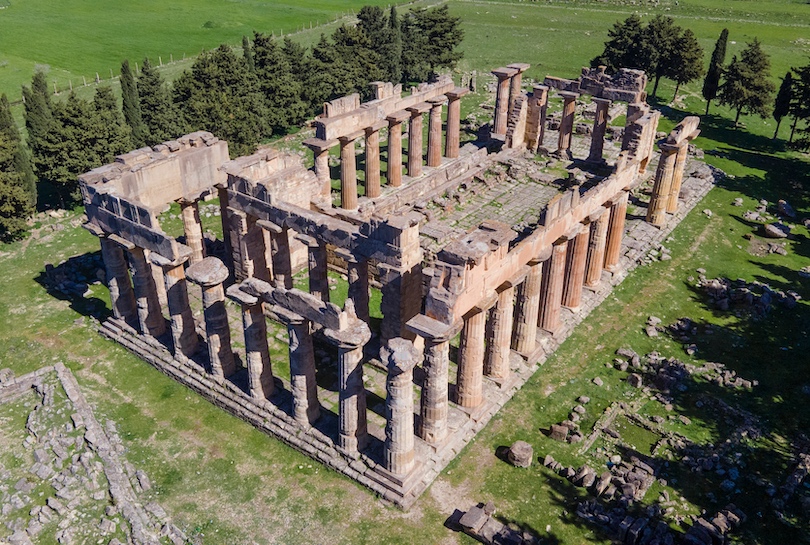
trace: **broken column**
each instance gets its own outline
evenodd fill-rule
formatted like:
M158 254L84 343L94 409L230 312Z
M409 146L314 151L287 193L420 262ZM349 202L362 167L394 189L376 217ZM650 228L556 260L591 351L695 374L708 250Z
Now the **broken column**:
M263 305L260 299L239 289L239 285L232 285L227 290L227 296L241 305L245 346L245 362L248 373L248 383L249 393L252 398L259 400L268 399L274 392L274 382L268 346L266 320L263 311Z
M448 100L448 105L445 140L445 157L450 158L456 158L459 156L460 136L460 99L470 91L467 89L458 87L445 94Z
M442 106L446 98L442 95L429 101L430 106L428 140L427 166L434 167L441 165L442 113Z
M184 229L186 244L193 251L188 261L193 264L201 261L206 255L206 251L197 201L186 201L180 200L181 213Z
M329 141L317 138L310 138L302 142L313 152L314 160L314 171L319 182L320 188L320 195L323 197L326 204L331 205L331 174L329 164L329 149L338 143L335 140Z
M306 426L314 424L320 416L320 406L317 393L315 358L310 321L300 316L276 307L274 310L279 318L287 324L289 340L290 382L293 398L293 417L300 424Z
M508 378L510 371L511 344L514 308L514 286L510 283L499 287L497 302L490 310L486 326L486 336L487 342L484 366L484 373L491 378L502 380Z
M370 321L369 312L369 289L368 260L363 258L359 258L355 256L350 252L340 248L336 248L335 254L346 261L348 288L348 298L353 301L358 318L367 323Z
M550 333L556 332L560 324L560 313L562 298L562 291L564 282L566 257L568 242L567 238L562 237L553 244L551 255L543 264L541 295L539 317L539 326Z
M406 109L410 114L409 122L408 149L408 176L415 177L421 176L423 164L423 146L422 123L422 114L430 109L429 103L421 103Z
M166 325L161 308L157 289L151 264L147 260L143 248L134 246L128 250L134 291L136 299L138 319L141 333L154 337L159 337L165 333Z
M410 113L406 111L399 111L390 115L385 119L389 122L387 153L387 176L388 184L393 187L397 187L401 186L402 180L402 124L405 120L410 118Z
M529 270L525 280L519 285L517 290L514 332L512 347L516 351L525 356L530 354L535 350L541 288L542 268L541 260L533 260L528 263Z
M612 102L611 100L599 98L593 98L592 100L596 105L594 123L591 138L591 142L589 155L587 161L592 162L601 162L603 158L604 139L608 120L608 111Z
M618 196L611 200L612 202L609 221L605 254L605 269L611 272L616 272L618 268L622 242L624 231L629 191L622 191Z
M646 217L646 221L656 226L662 226L666 221L666 214L669 203L670 193L678 150L678 146L661 142L659 146L661 153L655 176L654 183Z
M578 235L571 239L568 248L564 283L563 288L562 305L572 310L577 310L580 305L583 286L590 231L589 226L583 226Z
M410 340L395 337L381 351L382 361L386 364L388 372L386 383L386 420L384 450L384 458L386 469L394 474L401 475L407 474L414 466L414 457L413 368L423 359Z
M138 314L137 305L123 248L116 242L105 236L100 236L100 241L102 256L105 267L107 286L109 290L112 310L114 317L122 320L135 330L138 326Z
M294 237L307 245L308 251L308 269L309 293L325 302L329 302L330 294L328 279L328 273L327 252L325 243L313 237L306 235L299 234Z
M166 289L168 308L170 316L171 328L174 350L174 357L179 360L193 356L198 348L198 339L195 328L195 324L189 302L185 271L183 264L188 258L188 254L182 256L176 261L172 261L152 251L149 255L150 261L162 267Z
M674 214L678 210L678 202L684 174L685 165L688 153L689 142L694 137L690 137L689 140L683 142L679 145L673 170L673 174L669 197L667 203L666 212Z
M347 300L345 309L349 316L348 326L343 329L337 330L327 328L323 330L325 338L338 348L339 402L339 448L349 454L355 454L366 447L368 439L366 405L366 393L363 381L363 348L370 338L370 331L367 325L356 317L351 300Z
M357 208L357 178L355 148L355 140L364 133L359 131L347 136L340 137L341 177L341 208L348 210L353 210Z
M558 148L555 153L562 158L571 159L572 157L570 149L574 123L576 100L580 95L577 93L565 91L561 91L559 94L564 100L562 115L559 128L558 144Z
M499 68L491 72L497 77L496 99L495 110L492 133L506 136L507 126L511 79L518 71L510 68Z
M231 341L227 310L225 306L225 295L222 283L228 278L228 269L217 257L207 257L202 260L189 266L186 273L189 280L201 286L202 290L205 326L211 371L215 379L220 380L227 378L236 372L236 365L231 345Z
M545 129L548 100L548 93L549 87L544 85L534 85L533 90L528 102L528 107L526 131L526 141L527 147L530 151L537 152L539 148L543 146L544 133Z
M507 68L515 70L514 74L510 79L509 102L509 109L511 110L516 100L522 91L522 73L530 68L531 64L521 63L512 63L507 66Z
M600 284L605 262L605 252L609 219L610 215L606 208L602 207L601 209L590 216L590 232L586 262L586 269L584 285L593 288Z
M379 131L386 123L377 123L365 129L365 196L369 198L375 198L380 196L380 154Z
M279 288L291 289L293 285L292 273L291 252L289 242L288 228L269 223L264 221L261 225L270 232L271 246L271 256L273 276L272 283L274 287Z
M483 400L483 371L484 363L486 312L479 308L474 308L465 316L459 345L456 387L456 404L466 408L473 408L479 406Z

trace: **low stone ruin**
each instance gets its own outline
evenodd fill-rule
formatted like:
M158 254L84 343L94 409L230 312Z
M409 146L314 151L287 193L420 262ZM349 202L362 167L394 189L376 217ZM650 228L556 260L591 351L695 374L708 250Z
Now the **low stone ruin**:
M541 543L539 539L528 532L511 527L501 522L494 517L495 507L491 501L485 505L480 503L471 507L465 512L456 511L448 522L450 527L464 532L484 544L489 545L537 545Z
M801 298L799 294L792 290L774 290L768 284L757 281L749 283L742 279L732 280L725 278L708 279L701 273L698 285L707 295L712 307L722 311L731 310L748 313L755 320L760 320L766 317L774 305L778 305L788 309L793 309Z

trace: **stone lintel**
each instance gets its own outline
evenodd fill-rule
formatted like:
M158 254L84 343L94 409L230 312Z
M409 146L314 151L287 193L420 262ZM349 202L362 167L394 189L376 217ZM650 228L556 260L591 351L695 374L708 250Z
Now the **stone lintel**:
M391 123L400 123L405 121L411 117L410 112L405 110L401 110L392 113L386 117L386 120Z
M189 266L186 271L186 276L188 280L203 287L211 287L223 283L228 277L229 273L228 269L221 260L215 257L205 257L205 258Z
M307 318L292 312L278 305L271 305L270 310L280 321L286 325L302 324L307 321Z
M497 288L498 293L510 288L515 287L523 283L528 275L530 268L528 265L521 267L518 273L505 282Z
M408 329L420 336L434 342L441 342L448 341L458 332L459 328L441 322L423 314L417 314L405 324Z
M504 223L493 220L486 220L475 230L463 237L449 244L439 252L438 258L447 263L459 265L472 264L477 265L481 263L486 255L500 247L506 245L518 235L510 226Z
M281 234L284 229L280 226L275 223L265 220L257 220L256 223L259 227L268 231L275 234Z
M249 278L240 283L240 289L250 294L261 298L268 303L279 306L310 321L320 324L327 328L338 330L344 329L348 324L349 316L333 303L324 302L318 297L294 288L289 290L282 288L275 288L267 282L254 278Z
M506 67L498 67L490 72L500 80L512 77L519 73L518 69Z
M659 149L663 152L668 152L672 153L676 152L681 148L688 145L688 141L684 140L680 142L673 144L666 142L659 142Z
M514 69L518 71L518 73L520 73L524 72L529 69L531 65L527 63L512 63L508 65L507 64L507 68Z
M311 248L319 247L320 245L318 239L309 235L301 233L295 233L293 238L301 242L307 246Z
M343 136L340 136L338 139L342 144L353 141L365 135L365 129L360 129Z
M559 90L558 95L564 99L571 99L576 100L580 95L579 93L571 91L560 91Z
M226 290L226 294L228 298L240 304L247 306L252 306L260 303L260 299L246 292L241 290L238 284L230 285Z
M334 254L338 257L350 263L359 263L360 259L353 254L353 253L346 249L342 248L334 248Z
M365 345L371 339L371 333L367 324L354 316L344 328L340 329L324 328L323 331L324 337L331 343L340 348L350 350L356 349Z
M389 375L395 376L411 370L422 361L423 357L422 353L417 349L411 341L398 337L389 340L380 350L381 359L386 365Z
M97 225L89 221L82 224L83 228L95 236L102 237L106 236L105 232Z
M461 98L469 93L471 91L467 88L461 87L457 87L452 90L445 93L446 97L450 100L456 100Z
M549 86L544 84L535 84L532 86L533 92L537 93L548 92L549 90Z
M319 138L314 137L304 140L302 143L309 148L314 152L320 152L325 151L337 145L339 141L337 140L339 139L325 140Z
M699 116L688 116L681 121L669 134L666 140L666 143L675 145L680 144L688 138L698 127L700 120Z
M587 219L588 223L592 223L596 221L607 211L606 207L602 206L590 214Z
M192 250L188 246L182 245L177 246L181 246L178 259L174 260L169 259L153 251L149 253L149 258L150 262L162 267L174 267L179 266L186 262L192 256Z
M407 111L410 112L411 116L419 115L425 113L431 109L431 104L428 102L421 102L406 108Z
M127 250L133 250L136 246L135 244L115 234L110 234L106 236L110 241L114 242L122 247Z

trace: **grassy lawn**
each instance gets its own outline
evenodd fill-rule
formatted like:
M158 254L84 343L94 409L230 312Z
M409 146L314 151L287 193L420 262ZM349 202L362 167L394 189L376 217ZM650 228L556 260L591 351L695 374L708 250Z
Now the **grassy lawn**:
M756 252L757 226L741 217L763 200L787 199L802 217L810 216L810 159L785 149L782 140L771 141L775 121L743 117L744 127L734 127L731 111L713 105L694 144L706 151L706 161L729 174L671 235L672 260L638 268L577 330L437 480L408 514L384 506L360 487L224 413L95 333L90 316L104 319L109 304L105 287L93 283L84 299L51 295L43 286L45 264L98 253L98 241L78 226L80 212L40 221L36 238L0 247L0 367L10 367L20 374L60 360L73 370L99 417L114 420L128 449L126 457L152 477L155 497L197 543L474 543L442 527L453 509L492 499L501 517L556 543L610 543L603 534L582 522L573 511L581 491L537 464L529 470L515 469L495 457L496 448L526 439L541 457L549 453L564 464L602 468L616 446L601 439L582 455L577 446L552 442L538 430L565 419L581 394L591 397L582 425L586 431L613 402L638 403L638 414L665 417L663 428L683 435L699 446L735 441L736 422L722 417L705 399L716 399L754 415L762 436L741 441L740 491L720 492L721 475L692 473L673 460L665 470L667 485L658 483L646 494L645 508L664 490L677 501L681 514L713 513L734 500L750 517L736 537L742 543L807 543L808 521L791 519L796 503L788 505L786 522L778 520L764 482L780 487L792 467L792 458L810 426L808 411L810 306L803 300L793 309L775 307L764 321L711 308L696 283L700 267L707 276L765 282L775 289L793 290L808 298L808 280L797 273L810 263L809 232L797 221L784 256ZM607 2L499 2L452 0L451 11L463 17L467 36L462 70L479 71L479 93L463 103L463 115L480 114L478 105L486 99L486 73L496 66L520 60L534 64L527 77L541 79L547 74L572 77L599 52L608 27L634 10L667 13L695 31L708 53L723 26L731 30L729 56L757 35L772 58L774 76L807 61L810 7L805 3L702 0L661 1L659 8L626 6ZM322 9L322 20L369 2L331 4L307 1L293 5L231 2L225 15L213 4L200 5L169 33L159 26L140 27L157 18L162 25L191 5L183 2L162 7L165 17L145 16L146 2L131 14L102 17L77 3L72 16L128 26L87 31L87 23L76 22L72 40L33 44L22 54L17 44L2 48L10 60L0 71L23 70L25 82L35 61L80 77L108 64L115 69L124 56L180 54L226 41L234 43L264 20L267 31L284 26L286 33L312 18L305 8ZM752 390L722 388L697 376L674 396L674 413L625 383L626 373L612 367L615 349L628 345L641 355L655 350L688 363L720 362L743 378L760 382ZM658 91L665 117L659 130L669 130L683 116L705 112L698 85L686 86L672 105L673 86L664 79ZM13 11L40 13L46 4L34 0L0 10L0 31L5 37L18 28L44 35L66 21L31 15L27 22ZM697 354L689 356L680 342L670 336L646 337L643 325L652 314L666 325L687 316L697 325ZM657 436L624 419L617 424L629 443L648 454ZM339 277L334 276L336 301L345 297ZM217 233L219 217L204 218L207 227ZM138 36L140 44L120 42L118 35ZM687 416L691 425L668 418L676 414ZM101 55L78 47L96 47L104 43ZM174 232L181 226L175 217L166 227ZM590 381L597 375L605 381L601 389ZM201 28L208 21L219 21L213 28Z

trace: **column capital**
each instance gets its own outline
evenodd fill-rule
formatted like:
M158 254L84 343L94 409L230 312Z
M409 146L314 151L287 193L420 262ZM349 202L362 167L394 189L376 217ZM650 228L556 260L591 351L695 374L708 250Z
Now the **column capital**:
M436 343L448 341L460 330L460 327L449 325L429 317L423 314L418 314L406 323L407 328L422 337Z
M360 348L366 344L371 338L370 330L367 324L359 319L354 319L346 328L339 330L324 328L323 331L324 337L332 344L343 349L352 350Z
M436 107L441 106L447 101L447 96L445 95L441 95L427 100L426 102L431 105L431 109Z
M386 117L386 119L390 124L394 124L401 123L405 121L411 117L410 112L405 110L400 110L395 112L394 112Z
M388 123L385 121L379 121L369 126L364 129L364 134L367 136L375 132L379 131L383 128L388 127Z
M547 261L551 257L552 253L552 246L548 246L541 250L538 255L529 260L529 265L535 265Z
M259 298L245 292L241 290L238 284L230 285L226 290L226 296L230 299L244 306L252 306L261 304L262 300Z
M359 138L365 135L365 130L357 130L346 135L340 136L338 139L341 145L346 145L353 142Z
M609 107L613 102L612 100L604 98L596 97L592 97L592 102L596 103L599 106L605 107L605 106Z
M207 257L189 266L186 271L186 276L188 280L205 288L211 287L221 284L228 278L229 274L228 269L221 260L215 257Z
M457 100L468 94L471 91L467 88L463 87L457 87L452 90L444 94L448 100Z
M151 263L166 268L171 268L183 265L191 256L192 250L187 246L178 244L179 248L178 252L179 256L177 260L172 260L153 251L150 252L148 258Z
M575 99L579 98L580 94L575 92L569 91L559 91L558 96L562 98L566 101L577 100Z
M492 74L496 76L499 80L503 80L514 76L520 72L516 68L504 67L500 67L491 71Z
M402 374L411 370L422 361L424 355L417 350L411 341L403 338L398 337L389 340L380 350L380 356L382 361L386 363L389 376L397 376Z
M429 111L432 106L429 102L422 102L406 108L406 111L410 112L411 117L415 117Z
M518 70L517 71L518 74L522 73L529 69L531 65L527 63L512 63L506 66L508 67L506 68Z
M549 86L542 84L534 84L532 87L533 93L539 93L541 94L546 93L550 90Z
M339 143L338 139L326 140L318 138L313 137L305 140L302 143L309 148L314 152L319 153L327 150L335 146Z

